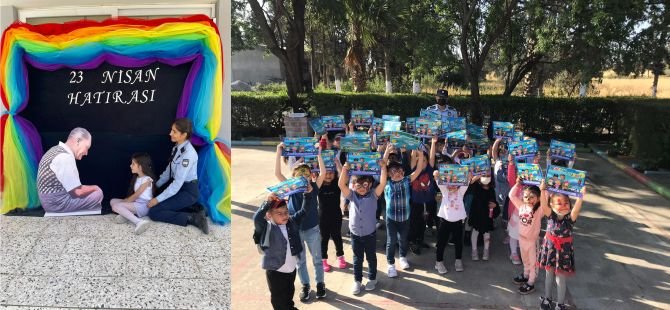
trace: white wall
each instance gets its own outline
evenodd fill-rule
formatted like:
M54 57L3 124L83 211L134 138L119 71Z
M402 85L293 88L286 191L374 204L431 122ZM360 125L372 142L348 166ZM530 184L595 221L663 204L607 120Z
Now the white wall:
M218 137L224 140L227 145L231 147L231 81L232 73L231 40L231 5L230 0L226 0L224 1L219 1L217 5L217 22L222 41L223 51L224 72L223 91L223 108L222 123Z
M257 82L266 82L275 79L283 79L281 72L280 63L278 58L271 54L266 54L264 50L259 48L260 49L240 51L233 53L232 58L232 77L231 82L238 80L253 84Z

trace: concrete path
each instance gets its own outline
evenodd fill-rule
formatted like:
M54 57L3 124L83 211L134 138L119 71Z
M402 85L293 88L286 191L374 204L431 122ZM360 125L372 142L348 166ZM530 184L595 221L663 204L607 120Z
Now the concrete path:
M607 162L592 154L581 154L576 168L589 171L589 193L575 231L577 275L569 280L568 302L580 309L670 309L670 202L629 177ZM355 296L350 293L353 280L351 264L345 271L335 268L325 276L328 295L326 299L316 301L312 290L312 299L306 303L299 302L297 290L294 299L299 309L538 309L540 296L544 295L544 272L540 273L534 294L519 296L511 278L522 269L508 261L508 246L501 243L505 233L498 228L493 235L490 262L471 262L469 246L464 248L465 271L459 274L453 271L453 247L447 247L444 257L450 272L443 276L434 271L435 238L429 231L426 238L432 247L419 255L410 254L408 258L413 268L407 272L399 271L399 278L391 279L386 276L387 266L384 253L385 230L378 230L377 254L379 283L376 290ZM253 224L251 218L266 194L265 187L276 183L273 173L275 147L239 147L233 149L233 252L232 285L233 309L266 309L270 307L269 294L263 272L260 267L260 257L252 241ZM349 238L345 237L345 256L350 264L352 256ZM331 244L330 253L334 257L334 248ZM313 280L313 268L309 266L310 274ZM296 290L301 286L296 279Z

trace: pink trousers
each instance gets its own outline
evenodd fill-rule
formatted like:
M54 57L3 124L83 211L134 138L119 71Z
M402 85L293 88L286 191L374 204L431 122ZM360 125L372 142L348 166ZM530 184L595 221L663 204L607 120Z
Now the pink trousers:
M522 237L519 240L520 250L524 268L523 276L528 278L528 284L533 285L536 279L537 273L537 269L536 265L537 261L537 239L533 240Z

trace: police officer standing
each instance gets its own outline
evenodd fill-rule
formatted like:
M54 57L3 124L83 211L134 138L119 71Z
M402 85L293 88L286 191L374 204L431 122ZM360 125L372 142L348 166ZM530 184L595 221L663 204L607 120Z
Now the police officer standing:
M436 104L431 106L427 107L427 110L437 111L442 117L458 117L458 112L454 108L447 105L448 99L448 91L444 89L438 89L436 93L435 100L436 98Z
M197 167L198 155L189 140L192 134L192 122L186 118L176 119L172 126L170 133L171 141L177 144L173 148L168 167L160 176L156 184L159 188L168 185L159 195L149 201L148 205L150 218L155 221L164 222L182 226L191 225L198 227L205 234L209 233L208 223L203 209L192 213L192 206L197 203L199 196L197 173Z

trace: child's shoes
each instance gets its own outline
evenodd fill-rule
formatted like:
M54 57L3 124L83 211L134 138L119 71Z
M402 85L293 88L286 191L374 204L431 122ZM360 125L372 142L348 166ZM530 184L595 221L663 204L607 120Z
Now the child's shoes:
M446 274L448 271L446 267L442 261L440 261L435 263L435 268L438 272L438 273L442 274Z
M465 270L464 269L463 264L461 259L456 259L455 264L455 269L457 272L461 272Z
M400 267L402 270L406 270L410 268L410 266L408 262L406 257L400 257L399 260Z
M552 300L549 298L543 297L539 298L541 299L540 309L543 310L552 310L551 304L552 306Z
M512 264L516 265L520 265L521 263L521 262L520 258L518 254L512 254L510 257Z
M115 223L119 224L123 224L127 222L128 220L124 217L121 215L117 215L114 220Z
M472 261L478 261L479 259L478 253L477 250L473 249L471 253Z
M331 267L328 263L327 259L322 259L323 271L325 272L329 272L331 271Z
M528 283L524 283L523 285L519 287L519 293L523 295L529 294L533 292L535 290L534 285L529 285Z
M522 285L526 283L527 283L528 279L522 274L520 274L513 278L513 282L518 285Z
M137 235L139 235L146 231L150 224L150 222L146 220L140 220L136 225L134 232Z
M359 294L361 291L362 285L360 281L355 281L353 286L352 289L352 293L355 295Z
M482 259L484 261L488 261L489 259L489 249L484 249Z
M344 256L338 256L337 259L339 269L345 269L347 266L347 264L345 260Z
M376 288L377 280L368 280L368 281L365 285L365 290L367 291L371 291L375 289Z
M389 278L393 278L397 277L397 272L394 265L389 265L388 267L387 274Z

